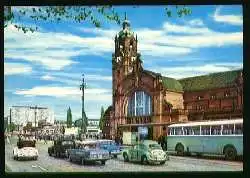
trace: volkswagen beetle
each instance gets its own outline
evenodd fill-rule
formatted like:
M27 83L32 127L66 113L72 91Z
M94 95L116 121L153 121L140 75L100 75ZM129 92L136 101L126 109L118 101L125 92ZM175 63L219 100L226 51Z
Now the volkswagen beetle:
M166 161L170 159L169 158L166 152L163 151L161 147L156 141L149 140L145 140L135 145L134 146L124 150L122 154L124 159L124 161L129 162L129 161L134 162L140 162L143 164L149 164L149 163L153 164L157 163L161 164L165 164Z
M31 138L27 139L28 138L24 139L19 138L18 143L17 141L17 145L13 150L13 154L14 160L26 160L28 159L37 160L38 156L38 151L35 147L35 145L36 141Z

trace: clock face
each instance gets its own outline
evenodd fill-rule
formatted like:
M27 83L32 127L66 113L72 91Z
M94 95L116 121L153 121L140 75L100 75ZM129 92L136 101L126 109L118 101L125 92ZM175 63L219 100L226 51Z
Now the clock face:
M121 61L121 57L117 57L116 60L116 62L120 62Z
M130 74L133 70L133 67L131 66L128 67L128 71Z

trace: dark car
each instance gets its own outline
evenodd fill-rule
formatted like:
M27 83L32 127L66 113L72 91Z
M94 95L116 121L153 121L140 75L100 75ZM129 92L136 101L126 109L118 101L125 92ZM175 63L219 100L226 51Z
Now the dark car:
M70 140L66 139L68 140L56 140L54 141L54 145L48 148L48 152L49 156L62 157L68 157L68 153L67 150L70 149L74 149L75 147L75 142L74 140Z

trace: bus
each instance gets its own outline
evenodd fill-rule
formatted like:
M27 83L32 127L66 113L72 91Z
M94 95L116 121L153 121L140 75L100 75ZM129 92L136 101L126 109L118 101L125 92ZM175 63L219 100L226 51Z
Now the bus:
M184 123L174 124L168 126L167 146L167 151L176 151L177 155L182 156L185 154L189 154L194 153L199 155L206 154L224 155L227 160L235 160L237 156L243 156L243 118L238 118L240 119L213 121L201 121Z

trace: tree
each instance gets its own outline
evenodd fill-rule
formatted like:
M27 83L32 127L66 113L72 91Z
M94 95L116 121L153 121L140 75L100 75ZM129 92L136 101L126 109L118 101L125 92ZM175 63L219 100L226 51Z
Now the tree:
M104 129L103 128L105 116L104 118L104 109L102 105L101 110L101 114L100 118L99 125L100 130Z
M80 118L74 121L74 126L77 127L81 127L82 123L82 119Z
M69 108L67 111L67 128L71 128L72 126L72 115L70 107Z
M12 131L16 130L16 125L14 123L10 123L8 126L8 129L10 132L14 132Z
M43 6L33 7L18 7L4 6L4 28L11 24L14 24L14 27L21 30L25 33L29 31L34 32L39 28L37 26L33 27L25 25L21 23L26 19L36 24L37 21L49 21L57 23L63 21L74 21L80 23L84 21L92 23L97 28L101 27L101 20L107 20L119 24L121 23L120 16L115 10L115 8L109 5L107 6L47 6L41 7ZM191 10L185 6L176 6L176 14L180 17L191 14ZM165 9L165 14L169 17L173 16L172 10L173 12L173 6L166 6ZM137 8L137 5L132 7Z

